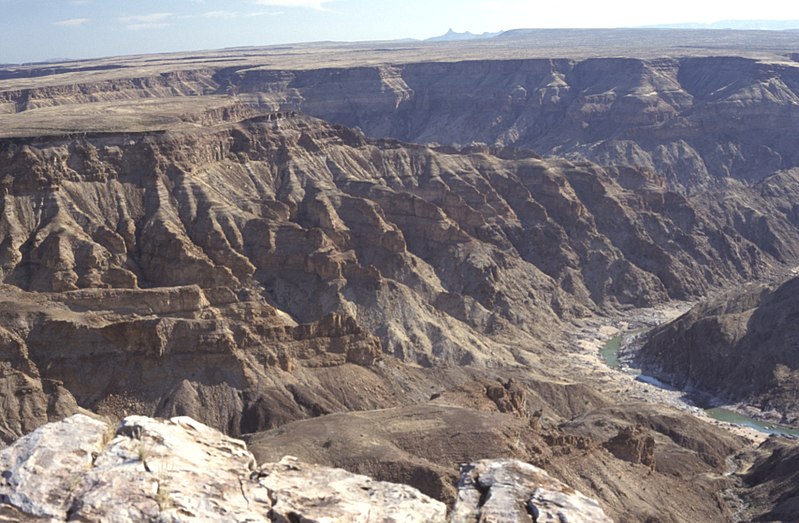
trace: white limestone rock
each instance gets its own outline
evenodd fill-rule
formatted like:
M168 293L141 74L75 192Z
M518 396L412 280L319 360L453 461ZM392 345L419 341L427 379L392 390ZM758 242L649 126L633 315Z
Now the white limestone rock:
M36 517L51 521L104 521L118 523L145 521L174 522L314 522L325 523L370 521L403 522L445 522L446 506L407 486L380 482L339 469L302 464L291 458L256 469L255 460L244 444L187 417L159 420L138 416L125 417L114 433L112 426L83 415L77 415L59 422L45 425L0 452L0 521L24 521Z
M117 521L139 521L151 519L163 521L265 521L270 507L268 491L249 479L255 467L255 460L242 441L228 437L188 417L177 417L167 421L132 415L121 422L114 438L95 462L95 466L84 478L81 497L76 502L74 515L89 521L100 521L112 517Z
M537 523L613 523L597 502L548 475L545 471L532 465L515 460L484 460L463 467L456 505L450 519L451 523L529 523L533 520Z
M15 507L18 511L34 516L66 521L68 511L75 497L80 481L92 468L94 459L104 448L114 432L108 425L84 415L78 414L60 422L47 424L19 439L16 443L0 452L0 502Z
M446 521L447 510L445 505L406 485L376 481L366 476L353 474L341 469L302 464L292 457L285 457L280 463L263 465L259 472L261 485L270 489L273 502L272 513L273 521L279 523L292 523L297 520L306 523L329 523L336 522L359 523L376 522L399 523L442 523ZM292 516L302 515L301 521Z

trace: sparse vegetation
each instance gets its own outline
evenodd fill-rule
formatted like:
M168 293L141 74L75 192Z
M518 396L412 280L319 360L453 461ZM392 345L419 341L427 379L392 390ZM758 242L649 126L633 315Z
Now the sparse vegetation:
M164 511L172 507L172 501L169 488L169 483L162 479L158 479L158 485L155 500L158 505L160 510Z

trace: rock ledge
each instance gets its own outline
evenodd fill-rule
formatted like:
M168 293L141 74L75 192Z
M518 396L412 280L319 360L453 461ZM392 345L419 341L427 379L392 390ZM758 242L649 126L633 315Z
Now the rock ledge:
M173 522L205 521L290 522L447 522L447 506L408 486L378 481L340 469L304 464L291 456L259 467L246 445L188 417L160 420L139 416L128 416L116 427L81 414L43 426L0 452L0 521L106 521L123 522L146 521ZM488 522L610 521L596 502L552 478L540 469L519 461L486 461L464 466L457 503L449 522Z

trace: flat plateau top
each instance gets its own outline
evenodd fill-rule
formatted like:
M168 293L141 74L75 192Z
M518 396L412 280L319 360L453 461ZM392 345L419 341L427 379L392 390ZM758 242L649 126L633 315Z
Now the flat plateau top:
M613 57L643 58L706 56L738 56L772 61L799 60L799 31L759 31L668 29L519 29L488 39L447 42L400 41L345 43L326 42L264 47L233 48L218 50L105 58L58 63L0 66L0 91L34 88L51 85L141 76L155 73L203 68L218 69L233 67L238 69L259 68L277 70L303 70L321 68L342 68L383 64L399 64L436 61L445 62L471 60L555 59L560 58L576 60Z
M386 42L338 43L331 42L117 57L38 64L0 66L0 138L50 136L86 132L141 132L203 126L220 114L232 114L244 118L282 106L268 93L244 94L226 91L224 78L227 73L263 70L294 71L459 61L558 59L578 61L594 58L671 59L718 56L739 57L799 68L799 31L680 30L675 29L532 29L510 31L494 38L451 42L390 41ZM115 81L129 79L127 89L141 90L140 94L120 92ZM164 85L158 85L159 75L175 75ZM240 106L251 108L242 112Z

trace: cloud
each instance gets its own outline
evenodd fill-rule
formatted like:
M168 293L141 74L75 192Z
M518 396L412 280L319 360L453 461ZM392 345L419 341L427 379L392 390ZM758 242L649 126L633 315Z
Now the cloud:
M258 11L254 12L250 12L245 15L247 17L274 16L279 16L285 14L285 12L283 11Z
M118 21L122 23L125 28L131 30L138 30L157 29L167 27L171 24L167 21L173 16L173 13L154 13L143 15L128 16L124 17L119 17Z
M212 11L206 12L201 15L203 18L220 19L231 19L239 17L240 13L233 11L229 11L219 10L217 11Z
M259 5L276 7L299 8L303 8L326 11L325 4L329 4L335 0L254 0L254 4Z
M65 27L79 27L91 21L87 18L74 18L72 19L68 19L55 22L54 21L54 25Z

